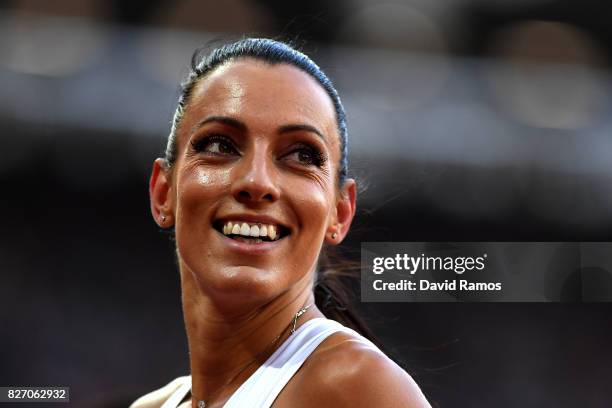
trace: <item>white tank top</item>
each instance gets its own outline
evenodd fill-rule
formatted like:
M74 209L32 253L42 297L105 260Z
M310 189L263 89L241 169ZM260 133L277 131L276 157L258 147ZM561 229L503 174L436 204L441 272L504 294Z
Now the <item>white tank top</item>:
M352 334L360 338L372 347L382 353L373 343L352 329L348 328L333 320L325 318L314 318L301 325L235 392L225 404L223 408L242 408L246 406L260 408L269 408L284 387L318 345L333 333L341 331ZM160 408L176 408L191 390L191 376L180 377L182 384Z

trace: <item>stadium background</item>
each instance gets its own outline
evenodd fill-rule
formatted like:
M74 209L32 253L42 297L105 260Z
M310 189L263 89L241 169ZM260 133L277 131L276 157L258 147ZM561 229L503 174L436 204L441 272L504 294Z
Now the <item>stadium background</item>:
M358 219L344 247L347 256L358 256L361 241L612 241L612 102L611 97L612 13L604 1L405 0L384 3L364 0L290 2L272 1L133 1L65 0L51 1L0 1L0 198L0 385L70 385L72 406L118 407L188 371L187 347L180 308L179 283L170 244L154 223L148 209L147 180L153 158L162 153L179 87L193 49L209 41L248 33L296 40L326 71L336 83L348 111L352 171L366 187L360 195ZM358 304L374 329L408 366L432 403L438 407L609 407L612 328L610 303L580 303L579 295L569 303Z

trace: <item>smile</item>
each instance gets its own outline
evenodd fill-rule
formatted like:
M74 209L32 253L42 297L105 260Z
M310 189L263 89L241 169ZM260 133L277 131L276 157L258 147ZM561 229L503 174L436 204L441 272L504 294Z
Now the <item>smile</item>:
M249 244L260 244L264 242L270 242L277 241L288 235L288 230L281 225L276 224L252 223L236 220L217 222L215 228L229 238Z

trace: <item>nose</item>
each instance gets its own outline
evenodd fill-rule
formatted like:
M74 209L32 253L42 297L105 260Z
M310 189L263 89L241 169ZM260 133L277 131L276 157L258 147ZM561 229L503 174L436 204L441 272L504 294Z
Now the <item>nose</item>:
M266 202L270 203L278 200L280 194L278 185L272 174L273 170L270 169L271 163L271 159L266 157L265 152L259 151L243 157L235 170L235 178L232 184L232 194L236 200L244 204L258 204Z

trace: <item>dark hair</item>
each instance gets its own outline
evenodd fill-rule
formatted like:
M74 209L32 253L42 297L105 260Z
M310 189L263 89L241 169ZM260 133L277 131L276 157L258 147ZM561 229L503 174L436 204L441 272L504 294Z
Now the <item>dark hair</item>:
M225 63L243 58L251 58L271 64L288 64L296 67L308 74L318 82L327 93L333 102L340 141L341 158L338 174L338 184L341 188L346 181L348 169L348 138L345 112L339 96L331 81L318 66L307 56L286 43L270 39L260 38L247 38L220 46L207 53L201 49L196 51L192 57L190 73L181 85L181 92L174 116L165 154L166 167L170 169L176 160L177 148L177 134L192 92L198 81ZM384 347L351 306L351 292L343 282L343 278L355 278L358 274L358 268L351 267L345 262L337 263L335 253L329 251L320 255L318 272L314 288L316 304L326 316L356 330L382 348Z

